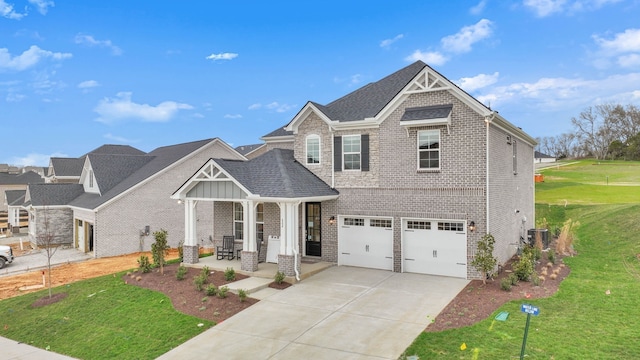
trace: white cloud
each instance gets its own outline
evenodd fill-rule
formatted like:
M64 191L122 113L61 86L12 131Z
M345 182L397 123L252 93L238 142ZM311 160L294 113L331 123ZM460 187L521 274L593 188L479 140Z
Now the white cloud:
M7 163L16 165L17 166L40 166L44 167L49 165L50 157L69 157L68 155L63 153L56 152L51 154L45 154L31 153L25 156L21 157L14 157L10 159Z
M49 7L54 7L55 5L53 1L43 0L27 0L33 5L35 5L39 13L45 16L47 12Z
M10 19L15 20L19 20L22 18L27 15L26 12L22 14L21 13L17 13L14 9L13 4L9 4L4 1L5 0L0 0L0 16Z
M383 48L387 48L391 45L404 37L404 35L403 34L399 34L394 37L394 38L382 40L379 46Z
M578 12L591 11L596 10L606 5L620 2L621 0L577 0L573 1L563 0L524 0L522 5L534 11L535 14L539 17L545 17L557 13L561 13L565 12L571 14Z
M255 103L253 104L248 107L249 110L257 110L262 108L266 108L266 109L275 111L279 113L287 112L291 109L296 107L298 105L281 104L277 102L272 102L267 104Z
M487 1L485 0L481 0L478 4L474 6L469 10L471 14L477 15L481 14L486 6Z
M5 97L6 102L19 102L25 99L26 97L25 95L17 93L11 92L7 94L6 99Z
M226 114L225 113L224 118L231 119L237 119L242 118L242 115L240 114Z
M126 119L135 119L147 122L167 122L171 120L179 110L189 110L194 108L191 105L172 101L165 101L155 106L144 104L139 104L131 101L131 92L119 92L115 98L105 98L99 101L98 105L93 110L100 115L97 121L109 124Z
M593 36L594 41L600 46L602 50L616 53L635 52L640 52L640 29L628 29L621 33L617 33L612 40L608 40L596 35Z
M414 62L420 60L430 65L436 66L445 64L449 59L445 56L439 52L435 51L431 52L423 52L420 50L415 50L413 53L405 58L406 61Z
M138 140L134 140L126 138L121 136L117 136L110 133L107 133L103 135L103 138L116 142L121 143L134 143L140 141Z
M456 82L461 88L468 92L471 92L481 88L483 88L496 83L499 77L499 72L495 72L494 74L480 74L473 77L464 77L460 79Z
M627 55L619 56L618 60L618 64L622 67L629 68L636 67L640 67L640 54L631 54Z
M72 53L67 53L53 52L41 49L37 45L32 45L28 50L24 51L21 55L17 55L12 57L7 48L0 48L0 71L5 70L9 70L22 71L34 66L44 58L50 58L54 60L62 60L72 58Z
M471 51L471 46L475 43L491 36L492 32L491 28L493 24L490 20L482 19L479 22L473 25L463 27L458 33L444 37L441 41L444 49L449 52L458 53L462 53Z
M222 53L218 54L212 53L212 54L206 57L206 59L215 61L220 60L231 60L237 57L239 55L236 53Z
M122 55L123 51L117 46L113 44L111 40L96 40L93 36L89 35L77 34L75 38L75 43L85 45L91 47L95 46L100 47L104 47L110 49L112 54L116 56Z
M93 80L86 80L88 81L84 81L78 84L77 87L81 89L88 90L88 89L100 86L100 85L97 81Z

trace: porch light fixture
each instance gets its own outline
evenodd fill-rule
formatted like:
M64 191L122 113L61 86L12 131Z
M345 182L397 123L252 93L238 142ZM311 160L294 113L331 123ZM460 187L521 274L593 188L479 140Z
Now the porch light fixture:
M476 230L476 226L474 221L471 221L468 226L468 230L471 232L474 232Z
M330 225L334 225L336 222L335 216L331 216L329 219L329 223Z

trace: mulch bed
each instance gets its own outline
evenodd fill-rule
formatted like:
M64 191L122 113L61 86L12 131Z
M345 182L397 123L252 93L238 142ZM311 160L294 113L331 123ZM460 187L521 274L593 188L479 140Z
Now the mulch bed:
M456 296L425 330L427 332L435 332L472 325L491 316L500 306L512 300L529 300L548 297L556 293L562 280L569 275L570 269L562 263L563 256L556 255L555 265L547 269L548 275L539 286L535 286L532 281L526 282L521 281L512 287L510 292L501 289L501 280L509 276L512 272L512 265L518 260L515 256L507 263L497 277L483 285L482 280L473 280ZM546 253L536 265L536 273L540 274L547 265ZM554 270L558 271L557 277L552 280L550 276Z
M193 281L194 277L200 274L201 269L188 268L184 280L176 280L176 274L179 264L171 264L164 267L164 275L159 273L159 269L154 269L149 273L136 272L123 276L123 280L128 284L161 292L170 298L175 309L179 312L218 323L260 301L248 296L243 303L235 293L227 292L227 298L220 298L216 296L207 296L205 291L197 291ZM224 271L211 271L207 281L219 288L229 283L224 277ZM248 276L236 273L236 281L246 278Z
M62 300L67 297L68 293L64 292L53 294L50 298L48 295L45 297L41 298L37 300L33 303L31 305L32 308L37 308L52 304Z

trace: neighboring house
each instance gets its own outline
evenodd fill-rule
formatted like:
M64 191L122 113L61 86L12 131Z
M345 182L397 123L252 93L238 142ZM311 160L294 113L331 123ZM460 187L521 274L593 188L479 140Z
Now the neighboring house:
M260 144L244 145L236 147L235 150L244 156L248 159L251 159L265 153L267 148L265 144L264 143Z
M423 62L418 61L376 82L369 84L326 105L308 102L287 125L264 136L265 144L250 161L209 160L171 196L185 203L185 262L197 262L197 233L201 231L199 207L204 202L213 203L214 218L213 235L216 242L229 234L242 241L242 269L255 272L264 254L257 252L259 245L269 253L276 252L279 269L291 277L300 270L301 257L305 256L345 265L477 279L480 275L470 264L478 242L484 234L491 233L496 239L494 254L502 265L515 253L520 239L534 223L533 138L481 103Z
M23 210L21 208L25 198L26 190L5 190L5 204L7 207L8 218L7 225L9 229L19 228L24 224L21 224L21 217L25 219L28 223L28 214Z
M203 162L212 157L243 160L247 160L221 140L216 138L162 147L146 153L129 146L105 145L77 159L82 162L79 174L72 161L66 162L53 159L50 164L50 174L57 183L31 185L27 190L23 207L29 211L31 220L29 228L30 239L34 244L47 235L51 235L56 244L72 246L86 252L92 252L94 257L112 256L148 250L154 241L153 232L163 229L168 230L170 246L175 247L184 239L184 209L176 201L169 198L172 192L184 182L184 174L193 173ZM206 239L212 234L206 231L213 223L211 204L202 203L196 207L202 215L199 220L203 231L197 234L197 239ZM73 177L77 179L74 183L61 182Z
M0 198L0 212L7 211L7 201L5 197L5 192L8 190L26 190L28 184L43 183L44 179L38 174L32 171L21 173L0 173L0 196L4 198Z
M534 162L537 163L549 163L556 162L557 159L555 157L542 153L538 151L535 151L534 156Z

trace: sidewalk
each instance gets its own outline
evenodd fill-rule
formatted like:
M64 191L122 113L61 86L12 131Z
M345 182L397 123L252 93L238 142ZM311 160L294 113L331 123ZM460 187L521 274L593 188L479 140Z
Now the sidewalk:
M2 358L10 360L70 360L74 358L41 349L25 344L16 342L16 341L2 337L0 337L0 348L2 352Z

